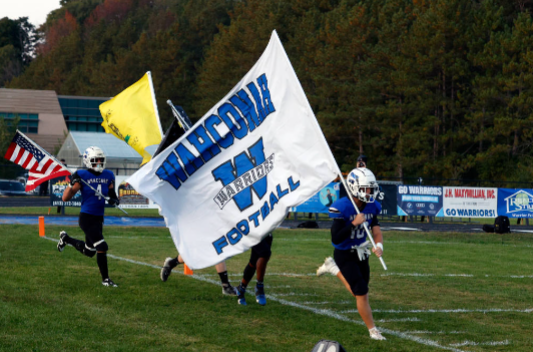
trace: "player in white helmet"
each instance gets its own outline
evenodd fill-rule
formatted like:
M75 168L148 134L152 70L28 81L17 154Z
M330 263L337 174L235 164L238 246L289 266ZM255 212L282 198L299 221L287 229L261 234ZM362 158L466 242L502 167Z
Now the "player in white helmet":
M377 340L386 340L375 326L368 298L368 285L370 278L370 270L368 260L370 254L369 245L363 223L366 222L371 231L377 247L371 250L379 257L383 254L383 238L378 219L381 209L381 205L375 201L379 191L379 186L373 173L365 167L358 167L350 172L347 179L348 195L334 202L329 209L329 215L334 221L331 229L332 243L334 247L334 258L328 257L325 262L317 271L318 276L328 272L338 277L352 295L356 298L357 308L368 329L371 338ZM355 210L352 201L347 197L352 197L359 211L359 215Z
M79 224L85 235L85 241L78 240L69 236L65 231L61 231L60 238L57 247L61 253L66 245L70 244L83 254L91 258L96 255L97 262L102 278L102 286L118 287L109 277L106 254L108 246L104 239L103 234L104 209L106 201L103 197L109 197L108 203L112 205L118 205L119 201L115 191L115 177L112 171L105 169L106 159L105 155L99 147L91 146L84 151L83 158L84 164L88 170L81 169L76 171L71 177L70 186L65 189L62 198L65 202L70 200L81 189L82 201L79 217Z

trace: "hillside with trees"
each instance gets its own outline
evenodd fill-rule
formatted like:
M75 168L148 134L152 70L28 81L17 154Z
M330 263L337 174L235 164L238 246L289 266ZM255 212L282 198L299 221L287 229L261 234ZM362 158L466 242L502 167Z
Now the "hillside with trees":
M51 89L62 95L114 96L137 80L148 70L152 71L163 126L169 126L172 117L164 102L168 99L182 106L195 121L228 92L254 64L264 49L273 29L277 30L335 156L344 171L352 168L359 153L370 157L370 167L382 178L407 180L412 177L458 179L500 180L508 182L529 182L533 177L533 109L533 53L533 35L532 2L525 0L244 0L61 0L61 8L52 12L36 35L40 38L31 61L24 58L24 50L5 41L7 24L0 21L0 62L19 62L20 70L2 76L8 88Z

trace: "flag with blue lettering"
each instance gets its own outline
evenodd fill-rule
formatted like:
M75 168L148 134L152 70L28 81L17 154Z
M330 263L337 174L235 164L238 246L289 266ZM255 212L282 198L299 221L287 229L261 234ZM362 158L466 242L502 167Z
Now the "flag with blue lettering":
M159 205L177 249L189 267L199 269L211 266L245 251L258 243L282 222L289 209L304 202L337 177L338 168L305 94L275 30L267 47L257 63L230 92L181 137L129 178L128 182L140 193Z

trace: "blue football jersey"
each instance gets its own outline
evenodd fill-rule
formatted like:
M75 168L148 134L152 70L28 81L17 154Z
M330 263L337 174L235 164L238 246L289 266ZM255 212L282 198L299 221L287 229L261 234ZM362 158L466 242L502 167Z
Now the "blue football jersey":
M76 172L80 178L85 181L95 189L107 197L109 192L109 186L115 182L115 177L112 171L105 169L101 174L94 174L87 170L79 170ZM105 200L103 197L95 195L95 191L82 182L81 185L82 203L81 208L81 212L94 215L104 215Z
M344 219L346 227L352 227L351 223L355 218L357 214L352 203L348 197L343 197L333 203L329 209L329 216L333 219ZM349 250L354 246L358 246L366 241L366 233L362 224L353 228L350 237L339 244L332 244L336 249L345 250ZM377 201L372 203L367 203L365 207L361 212L361 213L365 214L366 220L369 227L379 225L378 218L377 218L381 211L381 205Z

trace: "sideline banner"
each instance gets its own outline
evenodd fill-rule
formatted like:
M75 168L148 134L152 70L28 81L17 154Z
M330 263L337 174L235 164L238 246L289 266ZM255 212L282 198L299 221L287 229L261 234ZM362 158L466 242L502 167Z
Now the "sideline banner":
M404 216L408 215L413 216L419 215L424 216L436 216L441 211L443 204L443 189L439 186L427 186L405 185L399 185L397 195L397 215Z
M115 181L116 186L117 190L116 192L118 197L120 201L120 207L131 209L129 208L157 209L157 205L147 198L138 193L126 180L131 176L116 176Z
M308 200L300 205L299 206L290 208L290 212L298 212L321 213L329 213L329 208L331 204L339 198L339 193L340 183L330 183L320 191L313 196Z
M494 218L498 215L497 208L498 203L497 199L498 189L494 188L466 187L443 187L444 191L443 208L441 212L436 216L445 217L456 217L469 218L473 217L480 218Z
M117 195L121 203L121 208L144 208L157 209L157 205L134 190L132 186L127 183L125 180L131 176L115 176L115 186L117 189ZM81 207L81 192L76 193L70 201L65 202L61 199L64 191L70 184L70 176L64 176L50 180L49 188L50 200L50 206L58 206ZM107 204L106 203L105 207L113 207ZM73 169L73 172L77 169Z
M377 202L381 203L382 207L381 215L397 215L397 186L392 184L381 184L378 180L378 184L380 185L380 192L377 198Z
M533 189L510 189L498 188L497 214L506 216L510 218L533 218Z
M70 184L70 175L56 178L50 180L49 185L50 202L50 206L60 206L77 207L81 207L81 201L82 199L80 190L77 192L70 201L65 202L61 199L64 191Z

